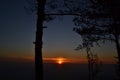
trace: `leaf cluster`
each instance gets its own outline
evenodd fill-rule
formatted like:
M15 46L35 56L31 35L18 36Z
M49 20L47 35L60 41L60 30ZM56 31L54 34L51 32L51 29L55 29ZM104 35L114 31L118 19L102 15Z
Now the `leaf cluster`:
M120 36L120 26L119 28L120 22L120 15L118 15L120 12L120 2L117 1L119 0L108 0L110 1L102 0L91 0L91 5L89 5L89 6L82 9L81 8L82 13L81 11L81 16L79 17L75 17L73 20L73 21L76 26L77 27L74 27L73 31L74 31L80 35L81 35L82 39L83 39L83 43L77 47L79 48L77 49L82 49L88 47L86 46L92 47L97 44L98 46L100 41L105 42L106 40L113 41L114 43L115 39L115 35Z

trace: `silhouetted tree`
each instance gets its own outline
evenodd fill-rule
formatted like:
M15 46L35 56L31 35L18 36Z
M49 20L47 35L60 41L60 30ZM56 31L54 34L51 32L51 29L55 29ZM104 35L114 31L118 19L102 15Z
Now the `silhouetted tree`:
M42 40L43 32L43 28L45 28L43 23L45 22L43 21L47 21L48 22L54 19L58 16L70 15L72 16L76 15L79 16L79 14L77 12L79 8L77 7L80 5L75 3L78 3L80 1L78 0L74 0L76 1L70 0L34 0L28 1L30 0L26 1L30 4L30 7L25 7L25 10L26 8L28 13L34 13L32 12L37 11L37 23L36 27L37 25L36 34L36 39L34 43L35 45L35 76L36 80L43 80L43 67L42 52L42 44L43 44ZM73 4L77 4L75 5Z
M87 54L88 66L88 71L89 69L88 74L89 72L88 76L89 75L88 79L91 80L96 80L97 79L97 75L99 71L100 63L99 59L98 58L97 54L94 54L92 50L91 49L91 41L87 40L85 39L87 38L83 38L82 37L83 41L82 45L79 45L75 50L85 49L85 50Z
M75 25L82 25L79 27L74 28L75 31L79 34L83 36L85 36L83 37L87 39L85 40L89 40L91 41L91 45L93 45L94 42L97 42L101 40L110 40L115 42L116 44L117 49L118 53L118 58L120 62L120 52L119 43L120 29L119 24L120 26L120 4L119 0L114 0L116 1L111 0L107 1L105 0L90 0L94 2L93 5L89 8L82 12L83 13L81 17L79 18L75 17L77 18L74 19ZM97 2L95 3L94 1L95 1Z
M89 7L84 8L86 9L81 10L82 12L80 17L76 17L74 20L75 24L76 25L79 27L75 27L74 30L76 32L80 35L81 35L82 39L83 39L83 43L89 42L89 46L92 47L96 44L99 45L99 42L103 41L103 42L107 40L114 42L116 44L116 48L118 56L118 60L119 70L120 68L120 42L119 44L120 36L120 14L119 16L120 12L120 1L118 0L108 0L110 1L104 0L89 0L91 1L91 5L89 5ZM81 44L78 48L80 49L81 48ZM120 74L118 75L119 77L120 75ZM120 70L119 71L120 73Z
M42 43L43 29L43 23L45 16L45 6L46 0L37 0L37 29L36 34L35 49L35 70L36 74L35 72L36 78L35 76L36 80L43 80L43 68L42 53Z

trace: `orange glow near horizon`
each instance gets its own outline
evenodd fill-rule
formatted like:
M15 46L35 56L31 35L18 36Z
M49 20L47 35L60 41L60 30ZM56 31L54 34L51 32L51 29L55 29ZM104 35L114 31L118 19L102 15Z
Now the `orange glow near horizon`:
M56 58L43 58L43 61L46 63L55 63L59 64L68 63L86 63L88 61L86 59L82 59L70 58L58 57Z
M66 58L62 57L59 57L55 58L43 58L43 61L46 63L55 63L59 64L70 63L76 63L87 64L88 62L89 61L85 58L80 59L78 58ZM115 61L111 59L105 59L107 60L102 60L102 63L105 64L115 64Z
M53 63L58 64L71 63L80 63L87 64L88 63L86 58L78 59L80 58L68 58L60 57L56 57L52 58L54 57L49 58L43 57L43 62L46 63ZM34 57L30 56L28 57L4 57L2 58L1 56L0 60L3 61L1 60L6 61L14 61L27 62L25 61L30 62L34 62ZM111 59L103 59L102 61L103 65L105 63L106 65L106 63L110 64L114 64L117 62L115 60Z

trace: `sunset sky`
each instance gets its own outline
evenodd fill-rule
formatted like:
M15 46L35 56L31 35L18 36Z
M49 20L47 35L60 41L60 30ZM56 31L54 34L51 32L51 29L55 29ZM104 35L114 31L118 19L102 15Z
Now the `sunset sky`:
M27 3L26 4L26 0L1 0L0 3L0 58L6 58L25 59L29 59L34 60L34 46L33 42L35 41L36 21L36 14L34 13L30 15L27 14L24 8L24 7ZM82 62L86 61L86 53L84 50L78 51L73 50L77 47L77 45L81 43L81 41L80 37L77 33L73 32L73 29L74 25L72 21L72 17L68 16L66 16L62 18L64 19L56 19L47 23L45 23L43 24L49 28L45 29L44 28L43 41L43 59L48 62L50 62L59 59L57 58L61 58L65 59L66 62ZM97 53L100 58L101 61L115 61L116 51L115 46L114 44L110 42L106 42L105 44L101 45L101 47L96 47L94 48L94 52Z

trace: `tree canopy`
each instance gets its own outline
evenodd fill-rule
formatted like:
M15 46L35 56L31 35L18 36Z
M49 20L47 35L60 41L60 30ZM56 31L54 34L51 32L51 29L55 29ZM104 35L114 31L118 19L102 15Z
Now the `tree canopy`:
M120 26L119 28L120 22L120 15L118 15L120 12L120 8L119 10L120 6L120 2L117 1L119 0L112 1L114 0L105 1L107 0L90 0L92 1L90 6L86 8L81 10L82 12L80 17L77 17L73 19L74 23L77 27L74 28L74 31L81 35L84 43L88 42L91 47L96 43L97 43L98 45L99 41L104 41L109 40L115 42L116 38L116 35L119 40L120 38ZM84 48L84 45L83 46Z
M119 16L120 12L120 1L118 0L89 0L91 1L91 5L90 5L85 8L81 9L81 16L77 17L75 17L73 21L76 26L73 30L77 33L82 37L83 43L78 46L76 50L82 49L86 48L85 49L90 51L90 47L91 48L94 46L101 44L100 42L111 41L115 43L116 44L116 48L118 56L117 58L118 60L118 71L116 72L118 72L117 76L118 74L117 80L119 80L120 78L120 41L119 43L120 39L120 14Z

